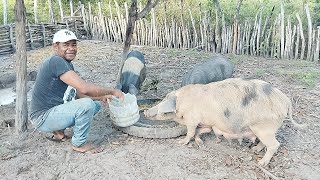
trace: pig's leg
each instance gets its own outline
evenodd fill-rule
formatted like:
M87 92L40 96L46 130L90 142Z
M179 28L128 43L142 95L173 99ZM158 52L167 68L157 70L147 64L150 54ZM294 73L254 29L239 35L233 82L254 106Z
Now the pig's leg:
M187 125L187 133L186 137L182 140L179 141L180 145L181 144L187 145L190 141L192 137L193 138L195 135L195 133L197 125Z
M212 128L210 127L200 127L196 129L195 141L198 146L201 147L203 146L203 142L200 137L201 134L208 133L212 131Z
M262 143L266 146L267 150L263 158L259 161L259 165L264 166L266 166L270 161L275 152L277 151L280 145L280 143L276 140L275 135L277 128L273 125L268 125L264 124L263 126L258 126L250 127L250 128L253 132L259 139L261 143Z
M261 141L256 145L257 146L252 147L252 151L256 152L257 153L261 151L265 146Z
M212 128L214 132L216 137L216 141L214 142L219 143L222 141L223 132L218 129L219 128L213 127Z

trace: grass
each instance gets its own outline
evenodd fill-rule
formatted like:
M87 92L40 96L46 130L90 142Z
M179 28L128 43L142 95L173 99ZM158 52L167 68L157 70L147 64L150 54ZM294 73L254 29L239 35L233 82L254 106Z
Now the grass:
M320 77L320 71L315 71L305 72L299 71L301 72L297 71L299 72L295 72L294 75L295 76L306 85L307 85L308 88L312 88L315 87L315 86L317 82Z
M263 69L256 69L256 75L259 79L260 78L265 74L265 70Z
M291 71L293 70L288 71L284 70L281 71L281 74L286 75L288 75L294 78L295 78L300 81L303 85L307 86L307 88L313 88L316 86L317 82L320 78L320 70L318 69L313 68L309 68L306 70L297 70Z

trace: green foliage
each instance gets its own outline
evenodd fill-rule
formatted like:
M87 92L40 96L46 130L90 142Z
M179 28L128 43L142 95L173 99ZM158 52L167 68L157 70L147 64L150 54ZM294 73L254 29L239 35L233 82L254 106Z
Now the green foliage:
M160 0L159 4L156 6L155 11L158 23L163 23L165 16L168 21L174 20L180 22L182 17L185 22L191 24L189 9L192 13L192 17L197 23L209 11L214 18L214 0ZM262 20L264 21L266 17L270 15L273 5L275 8L272 18L275 19L280 12L280 0L243 0L239 16L240 22L244 22L246 19L253 23L255 19L256 14L262 11ZM297 21L295 15L297 13L301 16L303 24L306 23L306 15L304 6L305 0L287 0L282 2L284 2L285 14L286 18L290 18L293 22ZM98 2L101 2L102 11L104 16L110 17L110 10L115 18L117 15L117 10L115 7L115 0L80 0L80 2L84 4L88 11L88 4L90 3L93 15L98 15L99 10L98 7ZM234 0L233 1L227 0L218 0L221 8L225 15L226 24L232 23L235 15L238 1ZM49 13L48 0L38 0L38 7L37 16L40 22L49 22ZM320 25L320 13L318 13L320 9L320 0L308 0L314 26L315 25ZM27 19L30 23L34 23L33 0L24 0L27 13ZM14 22L14 8L15 0L7 0L7 12L8 22L10 23ZM60 12L59 5L57 0L51 0L52 3L53 13L56 20L60 20ZM125 2L130 9L131 0L116 0L119 5L120 14L125 15ZM62 0L64 15L66 16L70 15L70 9L69 0ZM147 0L138 0L139 8L143 8L146 4ZM74 11L77 7L78 0L73 0ZM3 14L3 0L0 4L0 10ZM145 18L149 19L151 18L150 13L148 13ZM0 18L0 23L3 23L3 15ZM109 8L109 2L111 6L112 9ZM181 2L183 2L183 6L181 6Z
M260 68L256 69L256 74L257 78L261 78L265 73L265 70L263 69L258 69Z
M320 77L320 71L316 69L309 69L311 70L307 72L303 71L296 71L288 73L294 77L298 78L301 82L309 88L314 88L317 82Z
M292 66L296 67L296 70L286 70L285 68L277 69L276 71L280 74L296 79L308 88L313 88L320 79L320 71L316 66L314 63L306 61L295 61L293 64L291 60L290 62L287 63L290 64ZM302 69L308 69L303 71L302 72L301 68L301 67L305 67Z

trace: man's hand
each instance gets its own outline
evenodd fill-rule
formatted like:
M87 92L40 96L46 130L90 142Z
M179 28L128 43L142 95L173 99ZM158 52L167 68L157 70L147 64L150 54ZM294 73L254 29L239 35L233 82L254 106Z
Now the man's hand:
M120 101L123 101L124 100L124 96L123 92L117 89L115 89L112 91L112 95L117 97L117 99L118 97Z

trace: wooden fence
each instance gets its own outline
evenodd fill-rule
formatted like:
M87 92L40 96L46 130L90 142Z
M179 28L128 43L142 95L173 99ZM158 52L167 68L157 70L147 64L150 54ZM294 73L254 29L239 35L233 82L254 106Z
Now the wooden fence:
M300 15L296 13L297 24L292 23L289 16L285 17L283 4L281 5L280 12L272 22L271 15L262 20L262 14L263 10L261 8L256 15L255 20L248 20L244 22L235 23L231 25L226 25L224 14L219 14L217 10L214 17L208 13L203 13L198 22L194 20L193 14L189 8L188 13L189 17L185 17L185 13L181 14L181 18L165 17L160 21L157 17L155 8L151 10L151 17L149 21L145 19L137 20L132 44L174 48L194 48L209 51L216 53L229 53L268 57L282 59L298 59L319 62L320 32L320 27L314 27L312 26L308 3L304 7L307 18L307 24L303 26ZM99 14L93 15L89 4L87 10L83 5L82 14L85 20L85 24L93 39L97 39L116 42L124 42L128 10L127 5L125 5L125 13L121 14L119 5L115 2L116 15L111 11L103 13L98 2ZM111 2L108 7L111 9Z
M194 17L195 14L189 10L181 10L181 17L177 18L173 17L157 16L157 8L163 8L159 6L151 10L151 15L149 19L144 18L137 21L132 44L173 48L195 48L201 50L210 51L216 53L229 53L268 57L282 59L301 59L315 62L319 62L320 32L320 27L314 27L312 26L308 3L304 7L307 19L307 24L303 25L300 15L296 13L297 24L292 23L289 16L285 17L283 4L278 13L272 11L271 15L262 20L262 9L259 9L254 20L248 20L244 22L239 22L227 25L225 21L224 14L216 9L213 15L204 11L200 16L200 20L196 21ZM110 1L108 12L103 12L99 1L97 14L92 14L90 2L86 8L83 4L79 4L77 8L77 14L73 14L69 17L61 17L62 21L69 19L75 18L83 24L82 33L89 39L95 39L121 43L124 42L126 26L128 18L128 5L126 4L121 8L115 0L113 5ZM31 49L40 45L44 46L50 43L51 38L48 31L52 32L55 25L38 25L34 26L28 25L27 30L28 48ZM14 37L12 30L14 27L7 26L0 28L0 41L7 45L0 45L0 54L6 52L12 52ZM276 18L271 17L274 12ZM142 9L141 4L138 9ZM2 40L4 36L6 40ZM110 11L114 9L117 11Z
M76 20L66 20L65 23L49 24L28 24L26 27L26 42L27 50L35 49L53 44L52 43L53 34L60 29L67 28L72 30L76 33L78 37L87 37L87 33L85 29L84 30L84 25L82 21ZM15 52L15 46L16 42L15 35L15 24L9 24L7 25L0 26L0 55L10 54Z

